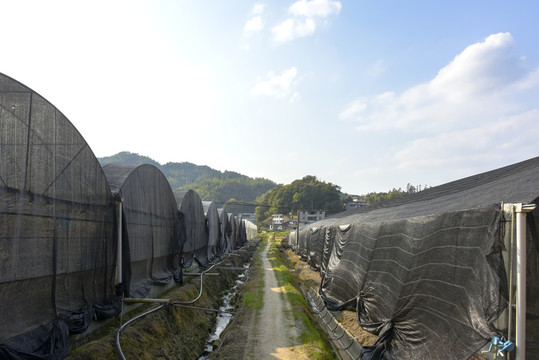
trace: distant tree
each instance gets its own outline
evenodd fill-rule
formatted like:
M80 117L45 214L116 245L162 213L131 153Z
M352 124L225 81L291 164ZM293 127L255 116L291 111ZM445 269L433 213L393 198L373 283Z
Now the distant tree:
M405 190L400 189L402 188L397 189L393 188L391 191L385 192L375 192L369 193L364 196L367 204L369 205L373 205L381 203L385 203L391 201L401 198L406 195L415 193L427 189L428 187L427 185L421 186L422 185L415 186L409 183L408 183Z
M344 210L344 204L341 198L341 188L337 185L320 181L314 176L308 175L287 185L281 185L269 191L262 197L258 199L260 204L256 210L257 220L261 222L273 214L278 213L287 214L291 212L294 213L300 210L321 210L330 213L336 213Z
M154 160L146 156L140 155L136 153L133 153L125 151L107 157L103 157L98 159L101 165L111 164L111 163L115 164L119 164L131 166L136 166L144 164L150 164L160 168L160 164Z

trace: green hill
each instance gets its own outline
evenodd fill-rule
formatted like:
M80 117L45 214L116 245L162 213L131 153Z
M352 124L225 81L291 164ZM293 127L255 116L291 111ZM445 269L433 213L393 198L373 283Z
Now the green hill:
M253 178L231 171L226 171L222 172L211 168L207 166L196 165L188 162L176 163L171 162L163 165L148 157L134 153L126 152L122 152L108 157L97 158L102 165L112 163L134 166L144 164L150 164L155 166L160 169L168 180L173 189L191 189L196 191L203 201L212 201L217 202L219 206L232 199L243 202L254 202L257 197L264 194L278 185L274 181L262 178ZM250 211L255 209L245 208L245 212Z

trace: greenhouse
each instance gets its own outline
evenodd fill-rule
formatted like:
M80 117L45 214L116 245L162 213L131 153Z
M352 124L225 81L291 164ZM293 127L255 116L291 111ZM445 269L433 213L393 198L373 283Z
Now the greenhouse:
M121 265L123 291L126 297L147 297L153 285L164 285L174 280L180 283L181 275L182 243L179 218L176 202L168 181L159 169L152 165L128 166L110 164L102 166L107 178L116 201L117 212L121 221L121 227L118 232L121 237L122 250Z
M94 318L100 319L117 315L121 306L115 296L114 282L116 251L114 232L114 201L106 178L95 156L82 136L62 113L37 92L0 73L0 314L0 357L23 356L47 357L53 354L60 356L68 353L68 333L84 332Z
M224 209L220 208L218 210L220 222L221 235L219 243L219 252L221 253L227 251L232 231L231 222L230 224L228 213Z
M229 223L230 223L231 231L229 239L227 246L227 251L232 251L237 248L238 227L237 217L232 213L228 213Z
M206 218L204 212L204 208L199 196L194 190L174 190L173 192L179 209L184 221L186 238L183 247L183 257L184 267L190 267L195 259L200 265L205 266L208 262L208 255L207 251L208 245L208 238L206 232Z
M220 228L219 214L215 203L207 201L202 201L206 218L207 230L208 245L207 250L207 257L210 262L214 260L219 254L219 242L221 237Z
M511 339L523 353L527 340L530 345L539 340L539 294L539 212L535 207L539 194L539 157L523 162L418 192L390 204L343 213L325 222L316 223L302 230L296 248L316 268L319 261L322 274L320 292L328 308L333 310L346 309L356 311L359 324L366 330L379 336L376 344L363 350L362 359L461 359L470 357L494 338ZM505 311L515 306L516 312ZM523 262L528 265L520 272Z

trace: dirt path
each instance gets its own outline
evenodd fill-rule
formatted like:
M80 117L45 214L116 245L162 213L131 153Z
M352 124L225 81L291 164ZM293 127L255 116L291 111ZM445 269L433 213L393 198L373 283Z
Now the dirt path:
M225 332L226 334L223 340L223 346L212 355L211 359L240 359L263 360L288 359L292 360L303 359L309 359L302 347L299 335L303 329L294 322L291 307L278 284L273 268L268 258L269 242L265 249L259 254L262 265L257 271L264 272L254 277L252 281L257 282L263 274L264 283L263 308L258 310L245 306L239 308L233 321Z
M251 360L282 359L296 360L301 359L336 359L329 343L324 343L316 329L308 326L314 324L302 306L298 302L293 309L289 302L289 294L284 293L284 288L280 287L275 276L276 272L268 258L269 243L255 261L248 280L244 286L245 295L249 294L248 305L245 301L245 296L237 308L231 322L221 337L209 358L213 360L230 360L247 359ZM296 301L299 293L287 283L286 289L295 293L291 295ZM253 297L263 298L263 306L259 308L261 301L252 301ZM270 257L273 256L270 250Z
M290 305L283 295L282 291L277 282L274 271L270 262L267 257L269 246L269 242L264 251L260 253L262 261L264 273L264 306L258 315L258 319L252 322L251 326L251 330L247 335L247 342L246 353L248 358L257 359L307 359L297 347L298 343L297 339L299 334L291 313Z

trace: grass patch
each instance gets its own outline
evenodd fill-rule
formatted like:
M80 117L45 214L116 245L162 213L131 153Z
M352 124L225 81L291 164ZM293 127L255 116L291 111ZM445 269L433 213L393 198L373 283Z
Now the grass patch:
M263 297L264 299L264 282L263 278L256 280L255 285L256 283L255 289L251 290L246 290L244 294L243 300L243 304L248 307L255 310L261 310L264 305Z
M244 305L252 309L257 310L261 310L264 305L264 286L265 284L263 274L260 270L262 269L262 261L259 255L264 249L266 245L269 240L269 235L269 233L262 234L262 240L256 254L253 258L251 267L254 271L255 277L246 285L242 300Z

